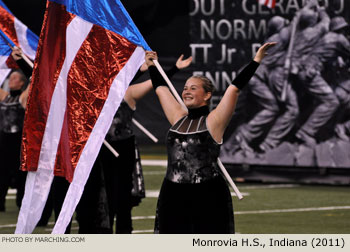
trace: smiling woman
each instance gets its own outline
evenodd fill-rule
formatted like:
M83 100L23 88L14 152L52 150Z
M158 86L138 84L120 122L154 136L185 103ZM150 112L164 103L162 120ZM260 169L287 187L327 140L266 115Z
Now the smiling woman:
M203 76L194 76L189 79L188 80L185 85L182 93L182 97L185 104L188 108L205 106L210 104L210 99L211 101L212 94L214 91L214 86L211 81L207 78Z
M209 105L213 90L213 84L206 77L193 76L187 80L182 93L183 101L186 107L177 102L167 87L164 80L155 67L153 61L157 59L157 54L153 52L146 52L146 60L152 81L153 86L168 120L172 126L167 135L168 161L168 167L159 196L156 215L155 233L234 233L233 207L230 191L219 169L217 162L224 132L234 112L239 92L250 79L266 54L266 50L276 43L266 43L258 51L253 61L241 72L227 89L221 101L213 111L209 112Z

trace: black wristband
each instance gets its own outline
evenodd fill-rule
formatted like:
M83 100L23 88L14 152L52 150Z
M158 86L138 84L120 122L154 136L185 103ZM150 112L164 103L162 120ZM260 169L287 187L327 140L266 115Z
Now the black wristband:
M132 83L141 77L141 76L145 73L140 70L139 69L130 83Z
M173 67L166 71L166 75L167 75L169 79L174 76L174 75L180 71L180 69L178 69L176 65L173 65Z
M149 66L148 69L151 79L154 90L160 86L167 86L166 82L156 67L156 66L151 65L153 66Z
M259 63L255 61L251 61L236 77L232 82L232 84L236 86L237 88L241 90L247 84L254 74L257 69L259 65Z

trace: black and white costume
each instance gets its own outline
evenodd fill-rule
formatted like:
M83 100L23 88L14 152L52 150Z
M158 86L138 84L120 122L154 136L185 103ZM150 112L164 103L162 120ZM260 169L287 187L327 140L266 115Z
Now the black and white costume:
M15 187L17 190L16 205L20 207L24 192L24 182L26 173L20 171L20 150L22 134L23 123L25 110L19 101L20 96L22 92L21 90L10 91L10 93L0 104L0 161L1 159L0 168L1 173L0 180L0 209L5 210L5 199L9 186Z
M189 114L180 120L169 130L167 138L168 158L168 165L166 175L162 185L158 201L155 228L155 233L234 233L234 225L232 201L231 195L228 187L218 167L217 160L220 150L220 144L215 141L208 130L206 125L206 121L209 110L207 106L194 109L190 109Z

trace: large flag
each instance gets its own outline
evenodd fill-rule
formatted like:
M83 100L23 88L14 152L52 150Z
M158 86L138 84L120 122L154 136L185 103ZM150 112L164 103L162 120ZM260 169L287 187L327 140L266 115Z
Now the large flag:
M274 8L276 3L276 0L258 0L259 3L264 5L270 8Z
M18 68L14 60L10 56L12 51L11 47L16 46L22 48L23 53L27 55L31 60L34 60L38 43L39 38L19 20L14 16L4 3L0 0L0 86L12 68Z
M22 170L28 171L25 193L16 228L16 233L31 233L39 220L47 198L51 184L54 175L63 176L71 182L58 220L52 233L64 233L82 194L83 189L103 141L118 107L130 82L144 60L144 49L150 49L119 0L49 0L47 5L35 63L24 125L22 147Z

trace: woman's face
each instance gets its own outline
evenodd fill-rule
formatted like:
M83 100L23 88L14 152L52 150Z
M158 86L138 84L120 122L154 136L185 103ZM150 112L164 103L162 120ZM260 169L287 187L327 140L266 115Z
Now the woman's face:
M203 87L202 82L200 79L191 77L187 80L182 93L182 98L187 108L197 108L202 106L207 105L207 101L210 97L211 94L206 92Z
M9 84L8 85L11 91L12 90L20 90L23 86L25 83L21 78L21 74L17 72L13 72L10 76L9 80Z

